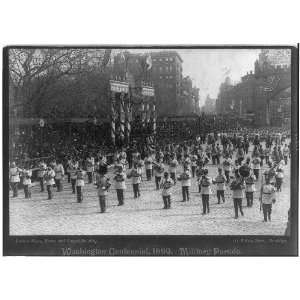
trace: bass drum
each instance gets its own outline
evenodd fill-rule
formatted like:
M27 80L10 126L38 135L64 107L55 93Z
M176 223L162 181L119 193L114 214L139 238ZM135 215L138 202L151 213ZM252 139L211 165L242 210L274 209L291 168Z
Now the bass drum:
M248 177L250 174L250 168L246 165L244 165L239 168L239 172L242 177Z

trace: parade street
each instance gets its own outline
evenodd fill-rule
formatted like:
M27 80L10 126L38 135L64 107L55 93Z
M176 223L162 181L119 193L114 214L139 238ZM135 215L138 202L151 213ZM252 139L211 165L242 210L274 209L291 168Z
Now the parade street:
M117 206L116 193L112 185L109 193L107 213L101 214L95 185L86 183L83 193L83 203L76 203L76 195L72 194L70 185L65 179L63 191L58 193L55 188L53 200L47 200L47 192L41 193L38 185L32 188L32 199L25 199L22 190L17 198L10 198L10 235L284 235L288 218L288 211L290 207L290 162L284 168L285 175L282 192L277 192L277 202L273 205L272 222L263 223L263 214L260 210L259 195L260 180L257 181L253 207L247 208L243 198L244 216L234 220L233 202L230 189L226 187L225 195L226 199L225 203L218 204L214 187L210 202L211 212L203 217L202 212L201 198L195 178L192 179L191 198L190 202L182 202L181 185L178 181L173 190L171 209L167 210L162 209L163 205L161 191L156 191L154 181L143 181L141 185L141 197L134 200L131 181L127 179L127 187L124 206ZM215 177L217 172L217 166L208 165L209 176ZM261 171L265 170L265 166Z

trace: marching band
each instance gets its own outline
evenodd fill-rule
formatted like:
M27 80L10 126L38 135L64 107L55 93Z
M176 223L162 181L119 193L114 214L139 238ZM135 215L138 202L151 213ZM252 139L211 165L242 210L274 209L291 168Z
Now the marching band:
M155 187L157 191L161 190L164 209L170 209L173 195L177 181L181 182L182 202L190 202L194 183L197 187L197 193L202 199L202 215L210 214L210 203L216 194L217 204L225 203L226 195L232 194L234 213L236 219L244 214L242 202L245 197L247 208L251 208L255 200L255 192L260 189L259 200L263 210L264 221L271 220L272 205L275 201L277 192L281 192L284 179L284 169L290 156L288 144L285 139L283 147L277 140L274 146L271 142L262 143L257 135L252 139L253 149L251 156L249 149L251 141L248 136L235 137L235 140L225 134L220 134L216 140L212 136L208 136L206 145L201 138L185 143L168 145L154 149L148 149L148 152L141 155L136 148L126 151L122 149L114 154L114 164L108 164L107 159L104 153L95 158L91 153L84 159L80 160L76 157L67 157L65 166L62 159L47 163L43 159L38 163L37 176L40 187L40 192L44 192L44 185L46 185L49 201L54 197L52 189L55 185L58 193L63 190L65 170L70 184L72 193L76 194L78 204L84 200L84 189L87 174L87 183L96 185L101 214L107 211L107 198L112 186L108 174L113 170L113 181L119 206L125 205L125 191L127 187L127 179L131 180L134 198L141 198L141 186L145 185L143 178L144 174L147 182L151 182L154 175ZM25 198L31 198L32 170L27 165L20 169L13 161L10 166L10 186L14 197L18 197L18 188L22 182ZM263 167L267 169L263 174L259 173ZM131 152L131 158L127 154Z

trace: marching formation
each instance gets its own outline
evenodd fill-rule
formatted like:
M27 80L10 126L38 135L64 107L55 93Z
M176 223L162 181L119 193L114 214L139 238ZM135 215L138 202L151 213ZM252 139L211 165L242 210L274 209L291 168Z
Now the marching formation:
M48 199L50 200L63 190L67 180L77 202L82 203L85 197L85 185L94 185L99 200L100 212L104 214L107 210L107 197L109 193L115 193L118 206L126 205L125 190L130 187L134 198L140 198L145 181L154 181L158 196L162 198L162 209L170 209L174 205L173 192L175 186L180 184L182 193L182 202L189 202L191 198L191 189L196 189L202 201L201 211L203 215L210 214L210 202L215 201L220 205L225 202L225 191L230 191L232 198L234 219L244 215L243 204L245 198L247 208L252 208L254 201L259 201L263 216L263 222L271 221L272 206L281 190L284 179L284 172L290 158L290 146L289 139L283 135L275 134L262 137L258 134L250 135L229 132L225 133L211 134L191 140L180 143L157 144L140 153L138 145L119 149L114 152L112 161L108 161L108 154L101 151L97 153L89 153L83 156L68 154L63 158L52 159L48 161L40 160L37 167L33 168L27 163L19 167L14 161L10 165L10 187L12 191L13 197L17 197L19 188L22 185L26 199L32 197L31 189L33 173L36 172L36 177L40 186L40 193L44 192L46 187ZM209 174L208 166L212 166L213 174ZM260 192L257 200L254 195L256 191Z

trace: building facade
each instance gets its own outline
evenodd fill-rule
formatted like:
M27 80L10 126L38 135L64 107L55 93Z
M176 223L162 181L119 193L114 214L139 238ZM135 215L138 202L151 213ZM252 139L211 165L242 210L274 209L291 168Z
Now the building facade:
M291 109L291 80L290 57L289 53L284 50L262 50L254 65L254 72L251 71L241 78L240 82L234 85L231 82L229 78L226 78L224 83L221 84L216 102L216 111L218 114L229 115L237 117L241 120L245 120L258 126L280 126L290 123Z

